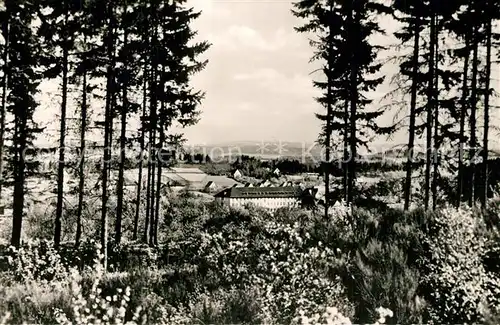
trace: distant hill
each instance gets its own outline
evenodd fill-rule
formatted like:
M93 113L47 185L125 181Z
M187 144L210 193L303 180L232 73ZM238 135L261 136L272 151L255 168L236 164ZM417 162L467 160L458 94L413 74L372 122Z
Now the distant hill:
M229 142L204 145L195 145L187 146L185 149L192 152L207 155L213 158L228 157L236 157L243 155L258 157L262 159L276 159L281 158L300 159L304 157L308 158L313 157L316 161L320 161L325 154L323 149L319 144L309 143L277 141L260 142L256 141L227 141ZM388 144L375 146L371 153L360 153L360 156L370 160L381 160L383 157L396 160L405 159L406 155L406 144ZM416 146L414 152L415 158L424 158L425 148ZM489 154L491 158L500 158L500 150L492 149ZM342 157L342 152L332 152L332 157Z
M188 146L184 149L196 153L200 153L214 157L234 157L243 155L259 157L263 159L292 158L310 157L311 156L317 158L321 157L322 149L318 144L294 142L280 142L276 141L262 142L240 141L242 142L230 142L214 144Z

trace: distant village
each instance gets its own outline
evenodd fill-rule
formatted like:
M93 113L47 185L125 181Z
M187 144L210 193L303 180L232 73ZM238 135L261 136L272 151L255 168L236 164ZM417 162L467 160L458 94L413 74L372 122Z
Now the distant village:
M162 183L165 189L174 193L186 191L198 196L205 200L215 200L226 206L244 208L249 205L253 205L267 209L272 212L280 208L300 207L309 209L313 209L324 200L324 186L320 174L320 170L312 165L307 167L296 161L284 159L278 163L257 157L241 156L234 162L212 163L210 157L199 154L187 153L175 153L173 162L162 170ZM50 178L56 169L55 150L48 148L41 148L41 153L36 160L39 162L38 170ZM137 186L138 170L136 163L130 163L124 174L125 186L132 190ZM95 159L88 172L93 173L100 168L99 161L102 148L97 143L87 149L88 161ZM280 164L285 170L285 174L279 169ZM71 159L68 159L68 165L71 165Z

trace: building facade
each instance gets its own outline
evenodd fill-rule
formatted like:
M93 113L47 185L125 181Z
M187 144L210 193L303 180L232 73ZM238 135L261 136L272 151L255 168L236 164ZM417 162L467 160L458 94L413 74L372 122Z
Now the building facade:
M291 187L233 187L222 191L215 195L215 199L224 205L235 208L243 208L249 205L253 205L267 209L273 212L280 208L285 208L300 207L301 203L302 191L299 187Z

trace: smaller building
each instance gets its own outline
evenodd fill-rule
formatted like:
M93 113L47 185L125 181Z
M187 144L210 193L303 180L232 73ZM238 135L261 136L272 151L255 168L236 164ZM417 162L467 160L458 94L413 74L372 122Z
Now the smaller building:
M298 207L301 205L302 191L299 187L233 187L222 191L215 195L215 199L225 205L232 207L238 207L243 208L249 204L268 209L272 212L280 208L290 207Z
M269 180L265 180L265 181L259 184L259 187L268 187L272 185L272 184Z
M236 170L233 174L233 177L236 179L241 178L243 175L241 171L240 170Z
M217 176L209 175L205 178L207 182L204 189L206 193L212 193L223 190L224 189L236 186L241 184L233 179L230 178L225 176Z

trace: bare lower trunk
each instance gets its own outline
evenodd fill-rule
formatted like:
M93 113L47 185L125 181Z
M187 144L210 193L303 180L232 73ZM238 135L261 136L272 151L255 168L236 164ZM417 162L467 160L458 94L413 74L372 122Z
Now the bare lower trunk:
M2 192L3 186L4 153L5 124L5 118L7 98L7 89L9 73L8 66L9 57L8 59L9 37L9 26L7 18L2 24L2 31L4 35L5 42L4 47L4 51L2 55L4 64L3 68L2 89L2 99L0 111L0 215L4 215L4 208Z
M61 238L61 222L63 210L64 179L65 157L65 144L66 122L67 98L68 86L68 39L67 32L65 29L64 34L63 52L62 73L62 92L61 113L60 130L59 153L58 169L57 190L57 200L55 224L54 239L54 245L56 248L59 246ZM65 8L64 25L66 30L68 15L68 0L65 0L64 6Z
M433 177L431 186L432 188L432 198L433 210L435 210L437 206L437 186L439 169L439 147L440 143L439 136L439 100L438 96L439 92L438 87L439 87L438 80L438 50L439 46L438 37L439 33L437 25L437 16L436 18L436 29L434 34L435 54L435 69L434 67L435 74L434 89L433 93L434 109L434 144L433 167Z
M404 198L404 210L408 210L410 203L412 187L412 172L414 153L415 130L416 116L417 87L418 81L418 65L419 51L420 29L420 19L418 11L415 16L413 58L411 95L410 110L409 132L408 149L406 169L405 189Z
M435 17L434 14L431 18L430 35L431 35L429 67L428 76L427 111L426 131L426 163L425 174L424 205L426 210L429 209L430 193L431 162L431 156L433 156L432 149L432 124L433 120L434 100L433 94L434 92L434 69L435 65L434 61L435 57L435 46L434 42L435 26Z
M473 50L472 73L471 98L470 130L470 140L469 144L470 148L470 185L471 191L469 201L469 205L471 206L475 205L476 196L475 192L476 180L475 174L476 170L475 160L476 150L475 148L477 144L476 135L476 116L477 94L477 89L478 59L478 54L477 27L474 27L474 32L472 36L473 42Z
M126 131L127 123L128 97L127 90L128 92L127 72L127 55L125 52L124 57L124 64L123 69L125 75L123 79L123 91L122 106L121 117L120 150L119 173L117 183L117 204L115 228L115 242L120 245L122 234L122 226L124 194L124 177L125 161L126 157L125 153L126 147ZM128 33L125 29L124 38L124 42L123 46L125 51L126 51L128 37Z
M357 112L358 90L357 88L358 84L357 78L358 74L357 57L357 44L359 19L357 10L351 10L350 16L354 15L353 19L351 19L350 33L349 38L351 47L353 54L351 61L350 78L350 154L351 154L349 162L348 178L348 204L354 203L354 197L356 173L357 140L356 129L356 116Z
M486 73L485 88L486 90L484 104L484 121L483 144L483 153L482 158L483 162L482 166L483 168L482 172L483 176L483 193L481 193L483 207L486 207L487 202L488 198L488 180L489 176L488 165L489 148L488 144L489 122L489 108L490 89L491 61L491 51L492 43L491 45L492 31L492 21L490 17L487 22L486 35L486 51L487 49L486 58Z
M151 140L149 141L148 150L148 161L147 166L148 164L147 174L146 197L146 205L144 230L142 240L144 243L148 243L149 234L150 212L150 208L151 200L150 193L152 184L151 183L152 168L151 145ZM150 133L150 140L151 138L151 131Z
M164 140L164 134L162 129L160 132L160 137L159 144L157 148L157 152L159 153L158 158L157 178L156 187L156 202L155 213L153 237L153 245L158 246L158 237L157 239L159 220L160 216L161 182L162 168L163 160L160 154L161 154ZM163 106L163 101L162 104Z
M143 166L144 150L145 131L145 127L144 122L141 127L140 146L140 155L139 168L138 179L136 200L136 204L133 233L133 240L137 240L138 236L138 228L139 218L141 203L141 198ZM143 106L142 117L145 118L146 114L147 90L147 67L145 63L144 72L143 97Z
M84 172L85 162L85 139L87 124L87 73L86 68L83 75L81 117L80 143L81 155L79 169L79 192L78 196L77 219L75 245L77 248L79 245L81 240L82 228L83 198L84 198L85 174Z
M108 194L107 190L108 184L109 169L111 153L110 151L111 147L112 117L111 111L112 111L114 96L114 44L114 11L111 3L109 7L110 20L108 29L107 50L107 56L110 61L107 68L107 78L105 116L105 126L104 145L102 171L102 200L101 223L101 242L103 258L103 264L105 271L107 268L107 258L108 236L108 221L107 210Z
M458 180L457 201L456 206L459 207L462 201L463 192L464 184L464 158L465 130L465 121L467 108L468 86L468 76L469 62L470 40L468 34L466 37L466 55L464 59L463 78L462 92L461 101L460 124L459 139L460 142L459 147L459 157Z
M346 203L348 199L348 170L349 162L348 164L349 154L349 116L349 102L347 99L344 104L344 128L343 151L343 160L342 164L343 168L343 198Z

